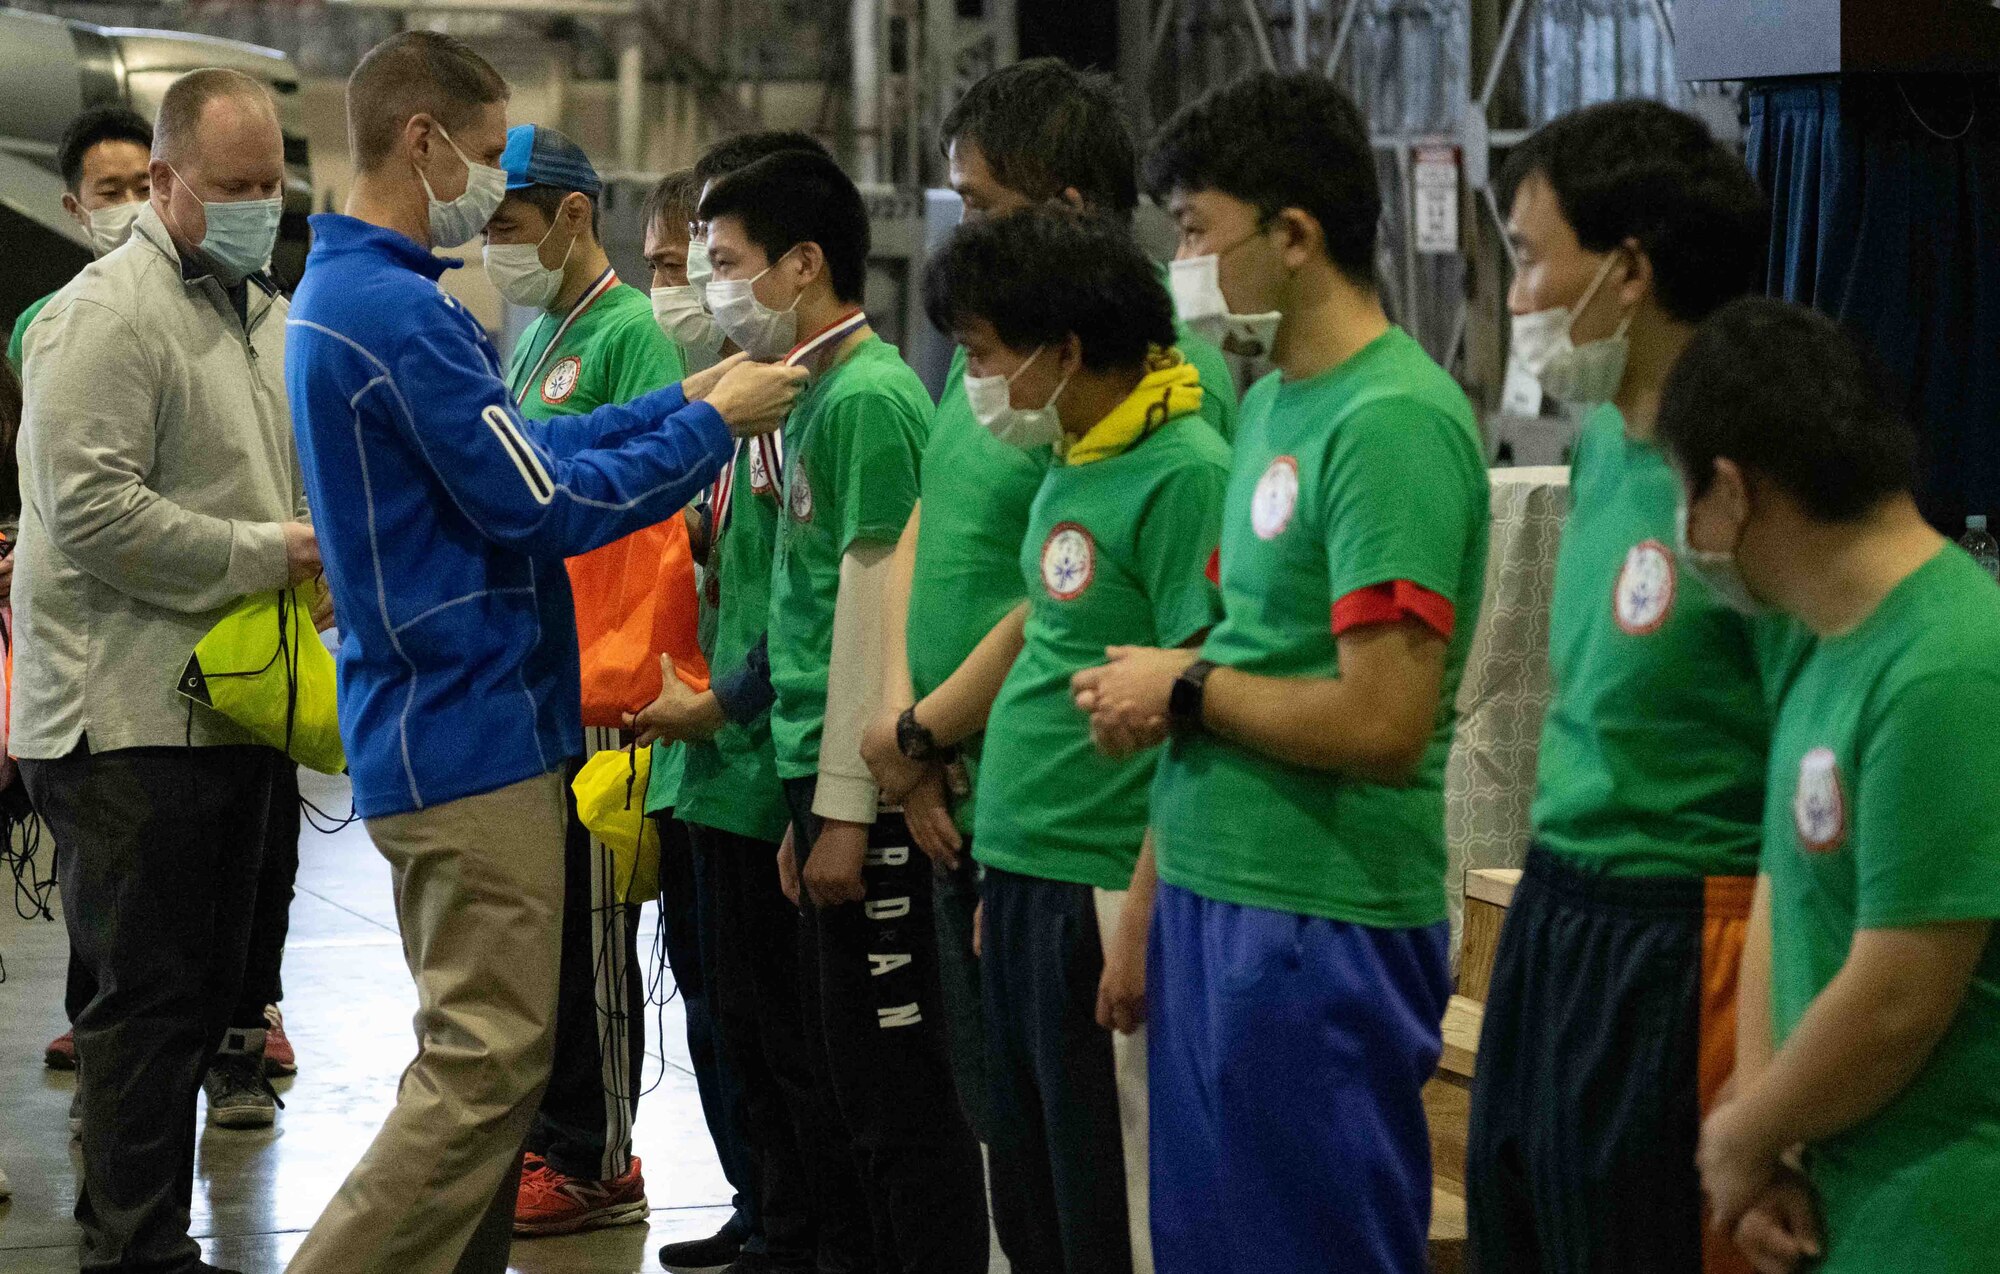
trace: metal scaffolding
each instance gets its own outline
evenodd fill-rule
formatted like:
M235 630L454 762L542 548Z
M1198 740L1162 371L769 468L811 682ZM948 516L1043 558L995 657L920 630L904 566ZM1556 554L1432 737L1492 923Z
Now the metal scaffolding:
M1126 0L1127 30L1144 44L1125 59L1143 125L1150 129L1180 106L1254 68L1324 74L1352 94L1370 122L1385 203L1379 272L1392 313L1491 410L1497 406L1504 369L1508 263L1503 221L1491 178L1506 149L1552 117L1590 103L1637 95L1689 106L1688 90L1674 76L1671 0ZM1725 125L1734 119L1733 99L1707 111Z

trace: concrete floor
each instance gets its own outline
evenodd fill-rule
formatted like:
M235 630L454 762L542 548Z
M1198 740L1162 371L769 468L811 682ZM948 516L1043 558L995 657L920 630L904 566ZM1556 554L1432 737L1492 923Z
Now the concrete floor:
M306 832L285 970L287 1028L299 1054L301 1074L278 1084L286 1103L274 1131L203 1130L196 1170L193 1228L209 1261L250 1274L279 1272L392 1106L396 1081L415 1049L409 1024L416 1000L398 943L387 869L358 824L332 837ZM61 924L20 921L11 907L0 906L0 949L8 978L0 988L0 1163L13 1183L14 1200L0 1204L0 1272L26 1274L76 1270L76 1163L66 1136L72 1075L44 1069L43 1045L64 1028L62 997L68 945ZM648 1018L649 1082L659 1086L642 1100L635 1136L653 1209L648 1229L633 1225L585 1236L520 1241L511 1268L526 1274L620 1274L660 1270L654 1254L662 1242L706 1236L727 1220L729 1192L702 1121L677 1001ZM308 793L323 810L348 809L345 785L308 776ZM654 921L648 908L641 953L650 948Z

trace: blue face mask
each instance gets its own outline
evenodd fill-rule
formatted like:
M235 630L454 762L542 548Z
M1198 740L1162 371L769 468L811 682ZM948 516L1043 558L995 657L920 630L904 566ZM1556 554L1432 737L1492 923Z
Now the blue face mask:
M276 239L282 212L282 200L278 198L229 202L207 202L194 195L191 186L169 165L177 180L204 209L206 232L197 247L226 285L233 285L264 269L269 263Z

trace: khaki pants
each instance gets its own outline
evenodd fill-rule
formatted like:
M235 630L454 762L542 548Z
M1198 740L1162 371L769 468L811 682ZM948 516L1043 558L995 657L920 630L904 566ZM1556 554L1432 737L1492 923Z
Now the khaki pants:
M419 990L418 1053L401 1080L397 1105L288 1268L294 1274L505 1274L521 1152L550 1073L558 979L566 806L561 777L551 774L423 811L368 821L368 832L391 867L406 960Z
M1150 1227L1149 1124L1146 1028L1142 1027L1130 1035L1111 1033L1121 1126L1133 1268L1133 1274L1152 1274L1154 1267ZM1128 892L1097 889L1094 893L1101 942L1108 948L1117 932Z

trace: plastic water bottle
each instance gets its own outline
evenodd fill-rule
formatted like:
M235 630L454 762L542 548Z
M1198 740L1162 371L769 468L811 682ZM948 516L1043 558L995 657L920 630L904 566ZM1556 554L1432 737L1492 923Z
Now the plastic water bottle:
M1990 576L2000 581L2000 544L1988 530L1988 518L1983 515L1970 515L1966 521L1967 529L1959 543Z

